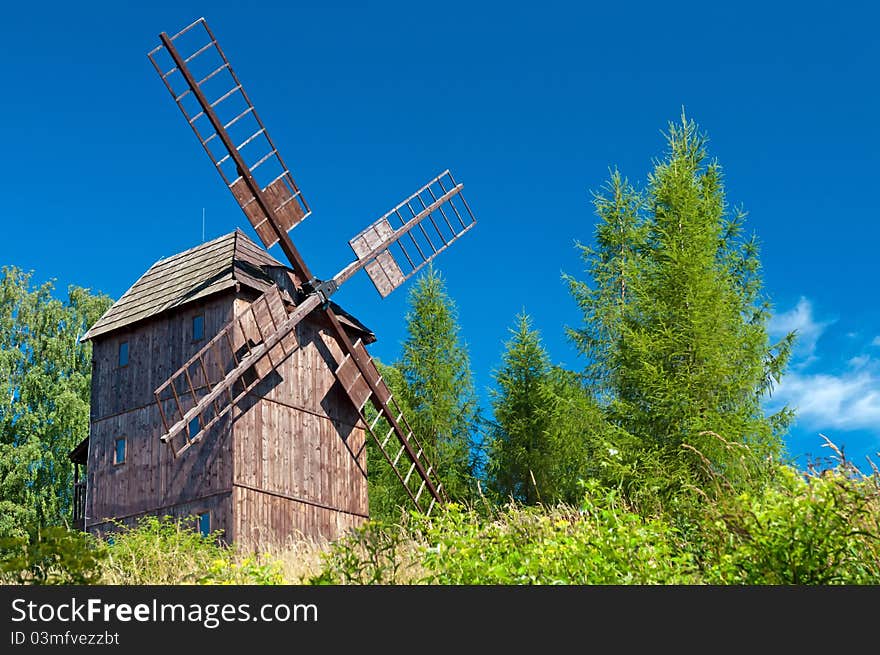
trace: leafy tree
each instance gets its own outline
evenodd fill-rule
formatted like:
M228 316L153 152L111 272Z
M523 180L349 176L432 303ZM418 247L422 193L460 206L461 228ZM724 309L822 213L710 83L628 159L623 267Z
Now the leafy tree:
M762 293L757 239L743 237L744 210L728 208L720 164L707 160L706 137L684 115L680 124L670 124L665 157L656 163L644 190L637 190L616 172L593 200L599 219L594 248L580 246L593 285L567 276L570 291L583 313L583 327L568 332L587 360L587 372L602 397L610 420L625 431L637 451L624 453L631 471L650 465L675 471L690 481L705 481L710 472L728 475L731 481L751 479L767 457L781 453L781 437L791 416L787 409L767 417L760 403L785 368L794 334L770 346L765 324L771 308Z
M91 367L91 344L79 342L79 337L109 307L111 300L105 295L94 295L86 289L71 286L64 301L53 298L53 282L32 285L32 275L13 267L4 267L0 276L0 536L26 536L29 527L64 523L69 518L72 499L72 465L68 459L68 452L88 435Z
M42 527L31 525L26 536L9 536L0 538L0 582L22 584L95 584L100 580L102 564L107 552L100 540L89 534L70 530L60 526Z

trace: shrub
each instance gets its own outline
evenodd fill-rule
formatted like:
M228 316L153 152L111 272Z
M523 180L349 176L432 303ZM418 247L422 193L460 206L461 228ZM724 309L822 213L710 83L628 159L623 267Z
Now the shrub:
M709 516L707 532L714 537L714 560L706 571L708 581L716 583L773 584L880 584L880 485L877 477L863 476L843 461L838 467L818 473L802 474L790 467L781 466L775 481L758 494L743 493L714 507Z
M662 519L644 519L627 507L615 492L601 491L597 484L586 485L583 506L525 507L511 504L503 508L487 508L482 513L453 503L429 519L414 513L403 526L370 522L347 538L334 543L325 558L325 571L311 579L313 583L397 584L404 583L455 584L650 584L699 582L699 573L693 557L682 549L676 530Z
M0 582L23 584L92 584L98 582L101 576L101 569L107 550L96 538L81 532L71 531L64 527L54 526L34 529L28 536L8 537L0 540Z
M347 536L332 543L322 556L322 571L308 580L312 584L403 584L419 582L423 575L421 564L422 551L419 547L419 536L406 519L406 515L402 515L402 520L399 525L386 520L370 521L350 532Z
M600 492L598 485L588 485L581 508L561 505L551 509L523 508L512 505L498 511L493 519L483 522L472 512L453 505L445 513L426 523L424 537L431 545L425 549L425 565L429 572L425 581L444 584L649 584L690 583L699 581L697 568L691 556L682 549L676 531L664 520L657 518L645 519L626 507L614 492Z

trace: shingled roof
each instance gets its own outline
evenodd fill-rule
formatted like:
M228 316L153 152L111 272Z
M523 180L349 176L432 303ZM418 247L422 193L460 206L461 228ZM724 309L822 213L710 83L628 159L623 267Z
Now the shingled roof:
M261 293L275 283L268 272L269 268L285 268L282 264L254 242L241 230L237 230L188 250L156 262L120 297L82 337L84 341L100 336L234 287L239 284ZM364 336L367 343L376 340L372 332L351 315L332 303L341 320Z

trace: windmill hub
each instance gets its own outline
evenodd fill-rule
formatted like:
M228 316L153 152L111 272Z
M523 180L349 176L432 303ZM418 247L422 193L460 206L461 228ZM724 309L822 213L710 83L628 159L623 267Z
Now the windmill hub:
M322 307L329 302L329 298L338 290L339 286L334 279L324 281L317 278L313 278L302 285L302 298L308 297L309 295L316 294L322 299Z

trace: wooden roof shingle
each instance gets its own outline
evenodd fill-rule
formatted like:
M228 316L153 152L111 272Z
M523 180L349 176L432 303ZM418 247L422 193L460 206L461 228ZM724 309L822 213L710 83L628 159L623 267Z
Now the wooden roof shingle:
M284 266L240 230L235 231L193 248L156 262L116 301L82 337L83 341L92 339L234 287L240 284L261 293L275 283L266 269ZM367 337L367 343L376 340L372 332L352 316L333 303L334 309L338 310L342 321Z

